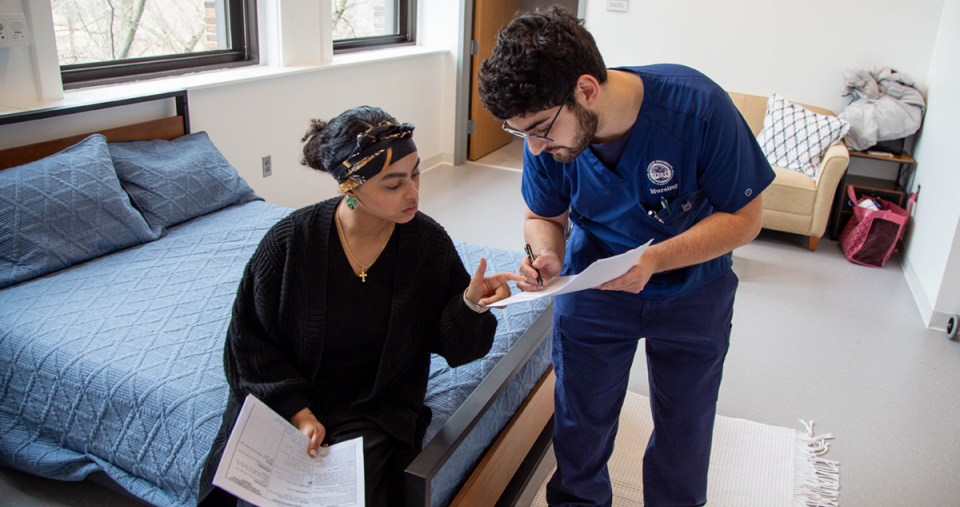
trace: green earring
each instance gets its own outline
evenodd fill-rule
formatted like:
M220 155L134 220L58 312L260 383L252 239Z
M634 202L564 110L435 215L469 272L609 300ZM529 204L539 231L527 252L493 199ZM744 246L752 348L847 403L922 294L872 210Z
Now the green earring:
M352 210L356 209L359 205L359 201L354 197L348 197L346 200L347 207L351 210Z

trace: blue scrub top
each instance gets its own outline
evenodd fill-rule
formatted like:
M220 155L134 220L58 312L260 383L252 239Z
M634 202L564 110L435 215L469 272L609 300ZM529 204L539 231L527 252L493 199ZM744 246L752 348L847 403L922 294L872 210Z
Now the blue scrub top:
M559 163L547 152L534 157L525 144L522 195L531 211L545 217L559 216L569 209L575 228L568 241L563 274L579 273L595 260L625 252L651 239L658 243L682 233L715 211L734 213L758 196L773 180L775 175L751 130L724 90L703 74L693 69L676 64L615 68L637 73L644 82L643 102L626 147L614 171L609 170L588 148L572 163ZM707 262L654 275L638 297L656 299L675 296L702 286L714 280L730 269L733 260L724 255ZM648 210L654 210L664 223L648 215ZM661 199L667 201L670 213L662 209Z

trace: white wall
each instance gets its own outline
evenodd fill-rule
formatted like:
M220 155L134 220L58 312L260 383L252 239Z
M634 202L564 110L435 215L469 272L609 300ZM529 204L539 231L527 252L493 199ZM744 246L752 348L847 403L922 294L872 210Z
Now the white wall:
M440 142L442 148L441 153L445 162L452 162L455 140L456 73L459 63L458 45L459 41L459 23L462 0L419 0L418 9L418 44L423 46L445 48L448 52L444 59L443 94L432 98L432 100L438 102L441 108Z
M26 18L30 45L7 48L0 48L0 110L26 103L44 100L55 100L63 97L60 72L57 56L53 23L51 0L0 0L0 13L23 13Z
M429 53L400 59L319 70L188 90L191 131L207 131L215 145L257 193L272 203L297 208L337 195L338 189L332 177L300 165L302 138L313 118L327 120L352 107L367 105L380 107L400 120L417 125L415 138L422 161L436 163L445 158L452 159L452 136L444 135L451 109L441 99L453 93L444 89L448 80L448 53ZM173 115L173 101L167 100L0 127L0 149L69 136ZM272 177L262 178L261 158L268 155L272 157ZM104 87L103 91L125 87ZM449 136L448 147L442 141Z
M215 144L258 193L270 202L294 208L298 208L338 194L337 186L330 176L312 170L300 164L301 140L312 118L328 119L351 107L369 105L380 107L402 121L412 123L417 127L415 137L422 160L452 160L453 149L455 76L454 71L458 35L459 3L446 0L420 0L418 7L418 44L447 49L448 52L354 66L193 91L189 94L192 130L206 130ZM261 156L272 156L273 176L262 178Z
M417 125L415 137L422 160L445 150L441 143L444 108L439 97L444 97L446 54L432 54L412 58L322 71L191 91L189 97L192 130L206 130L214 143L260 196L273 203L298 208L338 194L337 186L331 177L300 165L301 141L311 118L328 119L352 107L367 105L380 107L400 120ZM262 178L261 156L272 156L273 176Z
M878 64L890 66L922 82L927 75L943 0L918 0L907 3L897 0L821 0L799 1L744 0L732 2L709 0L680 0L664 1L630 0L628 13L606 11L606 1L587 2L586 25L595 38L608 66L679 63L701 70L727 90L764 96L777 92L791 101L814 105L838 112L849 102L841 97L844 68L868 68Z
M520 11L532 11L537 8L545 8L554 5L561 5L572 13L577 14L579 7L580 0L520 0Z
M34 79L30 48L26 46L18 46L7 48L0 48L0 106L21 102L37 100L36 86ZM24 3L20 0L0 0L0 13L25 13Z
M960 222L955 231L946 267L942 278L937 300L931 320L932 327L939 329L945 326L946 320L952 315L960 313Z
M920 304L922 315L930 327L942 328L947 315L960 312L960 236L957 231L960 220L960 162L956 155L957 120L960 116L960 53L960 0L946 0L943 7L929 71L925 78L928 88L926 117L918 138L915 154L918 165L916 182L921 188L910 237L905 266L915 297Z
M459 3L442 0L421 0L419 7L419 43L453 52L425 54L398 59L336 67L211 86L191 86L191 76L127 85L119 85L68 92L65 100L42 104L33 103L35 83L25 77L33 74L35 65L28 57L17 61L16 69L0 67L0 106L9 101L19 105L11 109L57 106L74 102L79 94L126 95L133 89L149 88L158 83L188 89L192 131L206 130L215 144L257 193L273 203L298 208L338 194L333 178L300 165L301 139L312 118L328 119L347 109L361 105L374 105L417 127L416 139L422 160L428 161L452 160L453 140L454 61L458 35ZM0 128L0 149L166 116L172 109L172 105L146 104ZM259 5L262 66L278 66L287 59L277 37L278 12L304 4L313 18L317 7L309 0L260 0ZM273 176L262 178L261 157L272 156ZM297 51L294 63L302 65L316 59L314 52ZM301 28L302 39L309 39L312 33ZM5 62L0 49L0 66Z

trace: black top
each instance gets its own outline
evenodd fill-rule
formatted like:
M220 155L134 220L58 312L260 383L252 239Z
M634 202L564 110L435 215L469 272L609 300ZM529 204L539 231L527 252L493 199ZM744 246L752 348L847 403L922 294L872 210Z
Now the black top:
M330 246L327 297L329 315L355 315L358 308L362 308L364 315L357 319L329 319L323 357L318 374L318 384L324 387L315 391L311 404L319 421L326 426L331 426L350 416L350 405L355 401L370 396L388 329L395 271L397 267L398 235L392 234L380 255L367 271L366 282L354 273L334 224L331 229L328 241Z
M333 321L350 322L372 318L369 308L359 304L340 315L331 311L328 295L333 214L340 197L294 211L267 232L245 269L236 298L224 349L225 374L230 389L221 429L212 446L201 481L199 498L204 499L212 489L212 480L227 439L247 394L253 394L287 420L304 408L311 407L317 391L322 389L319 372ZM449 236L439 224L420 212L410 222L396 225L397 252L387 329L372 389L350 405L351 411L378 424L386 433L418 450L432 413L423 403L426 391L431 353L442 355L452 367L458 366L482 357L490 350L498 322L490 312L474 313L462 300L470 279Z

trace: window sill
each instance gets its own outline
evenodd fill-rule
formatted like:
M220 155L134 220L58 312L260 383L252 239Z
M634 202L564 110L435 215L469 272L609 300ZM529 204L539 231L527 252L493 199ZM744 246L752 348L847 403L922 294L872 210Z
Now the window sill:
M19 105L0 105L0 115L43 109L79 106L112 100L155 94L179 90L195 90L242 83L246 82L321 71L407 58L446 53L447 49L443 48L419 46L405 46L395 48L335 54L330 62L316 65L283 67L268 65L262 65L211 71L111 85L70 90L65 90L63 99L52 101L26 103Z

